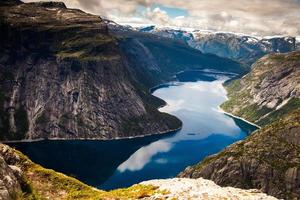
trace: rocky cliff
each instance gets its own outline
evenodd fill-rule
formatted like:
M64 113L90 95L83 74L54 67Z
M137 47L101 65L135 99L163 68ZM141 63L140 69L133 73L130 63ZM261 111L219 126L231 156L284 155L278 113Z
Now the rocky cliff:
M253 65L250 73L240 79L228 83L226 86L228 93L229 100L222 104L221 107L226 111L260 125L264 125L269 123L294 110L300 106L300 51L283 54L271 54L262 58Z
M44 199L58 200L77 199L85 200L90 199L129 200L140 199L148 200L153 199L209 199L235 199L248 200L252 199L275 200L276 198L267 195L256 190L245 190L233 188L223 188L208 180L200 179L195 180L185 179L153 180L134 185L128 188L118 189L110 191L102 191L84 184L74 178L66 176L62 174L49 169L46 169L32 162L20 152L11 148L6 145L0 144L0 195L0 199L10 200L17 199L31 200Z
M22 3L17 1L10 4L1 4L1 36L2 40L0 48L1 55L0 68L1 82L0 86L1 120L0 126L1 130L1 140L52 138L98 138L102 139L159 133L180 127L181 123L177 118L158 112L155 107L163 102L149 95L148 91L140 89L130 75L126 61L123 57L117 41L113 36L109 35L107 26L100 17L88 14L76 9L67 9L63 3Z
M286 115L283 119L274 122L255 132L244 140L231 145L221 152L215 155L208 157L198 164L187 168L179 174L179 177L197 178L201 177L212 180L217 184L224 186L229 186L247 189L251 188L255 188L279 198L288 199L300 199L300 109Z
M62 3L53 2L25 3L16 0L0 1L0 23L1 29L0 36L2 40L0 47L0 110L1 114L0 127L0 140L7 140L57 138L105 139L145 135L166 132L180 127L181 123L178 119L167 114L158 112L156 108L164 104L162 100L153 97L149 92L149 88L162 82L169 80L174 73L189 68L209 68L244 73L246 69L237 63L211 55L206 55L183 44L179 45L171 41L163 42L147 37L141 36L133 31L120 34L116 29L112 31L107 21L97 16L88 14L76 9L69 9ZM177 59L173 61L172 55L176 55Z

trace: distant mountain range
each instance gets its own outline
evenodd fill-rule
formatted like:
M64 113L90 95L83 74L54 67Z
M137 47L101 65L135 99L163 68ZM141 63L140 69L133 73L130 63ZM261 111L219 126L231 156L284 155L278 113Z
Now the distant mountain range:
M296 40L296 37L286 36L276 36L259 38L243 34L234 33L226 32L216 32L204 30L190 30L167 28L161 28L154 26L145 26L147 27L132 28L145 33L151 33L162 37L175 39L183 42L194 48L199 50L205 53L211 53L223 57L230 58L248 65L252 64L258 59L266 54L275 52L278 53L283 53L293 51L299 48L299 41Z

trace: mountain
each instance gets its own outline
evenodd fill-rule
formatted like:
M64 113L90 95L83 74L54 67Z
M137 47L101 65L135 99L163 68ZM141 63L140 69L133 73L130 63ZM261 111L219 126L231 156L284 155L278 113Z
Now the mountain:
M197 178L201 177L212 180L217 184L223 186L229 186L246 189L255 188L275 197L282 199L300 199L300 139L300 108L296 111L288 114L282 119L272 123L253 133L244 140L231 145L221 152L215 155L206 158L201 162L193 166L186 168L178 177Z
M251 72L240 79L233 81L226 85L228 93L229 100L221 105L224 110L233 114L244 118L252 122L260 125L264 125L269 123L292 111L300 106L300 51L283 54L271 54L262 58L253 65Z
M76 9L67 9L63 3L48 2L32 3L23 3L19 2L12 4L1 4L1 36L3 40L1 44L0 79L1 140L37 139L44 138L97 138L101 139L160 133L181 127L181 123L177 118L157 111L156 107L165 102L150 95L146 89L140 89L128 70L129 66L123 56L116 38L108 33L107 25L100 17L88 14Z
M242 78L227 83L226 88L228 92L229 100L221 106L226 111L247 119L263 126L262 128L254 132L243 141L240 141L226 148L221 152L206 158L202 161L195 165L187 168L179 174L179 177L197 178L201 177L212 180L222 186L229 186L247 189L251 188L255 188L267 193L278 198L289 199L300 199L300 194L300 101L299 97L300 69L300 52L294 52L285 54L273 54L263 57L253 65L253 70L248 74Z
M65 199L108 199L112 200L145 199L172 199L185 199L182 195L183 189L186 197L195 197L195 191L198 199L207 199L208 195L209 199L232 198L236 198L248 200L255 198L265 200L275 200L275 198L254 190L244 190L232 188L223 188L208 180L200 179L195 180L185 179L153 180L134 185L130 187L108 191L99 190L89 186L81 182L76 179L54 171L49 169L46 169L34 163L19 151L15 150L4 144L0 144L0 172L1 182L0 199L10 200L15 199L33 200L38 199L67 200ZM209 191L209 194L204 191ZM204 192L198 192L199 190Z
M250 36L231 33L202 33L201 31L197 32L197 31L193 33L196 43L192 44L194 48L201 50L206 53L212 53L222 57L230 58L241 62L250 65L252 64L264 55L275 52L278 53L283 53L290 52L296 50L296 41L295 37L285 36L258 38Z
M243 63L249 65L253 64L257 60L261 57L267 54L275 52L279 53L283 53L293 51L297 49L298 42L297 42L295 37L285 36L281 36L265 37L261 38L240 34L224 32L217 32L198 30L187 30L167 28L160 28L153 26L143 27L136 29L142 32L146 32L154 34L163 37L171 38L179 40L204 53L211 53L223 57L232 59Z
M243 74L248 70L236 62L209 54L205 54L186 45L172 40L161 40L156 36L145 35L96 16L89 14L77 9L68 9L62 2L50 2L24 3L16 0L0 1L0 36L2 40L0 47L0 140L13 140L56 139L60 138L75 139L105 139L129 137L168 132L180 128L182 123L177 118L165 113L160 113L156 108L166 103L151 95L149 89L158 84L171 80L175 73L187 69L202 69L206 68Z
M232 59L222 58L212 54L205 54L200 51L190 47L190 46L172 38L168 38L162 37L152 34L136 31L132 28L127 26L124 27L110 21L107 21L109 32L117 37L122 39L119 41L123 51L129 61L131 66L134 66L134 73L139 72L141 73L135 77L139 78L142 77L142 82L145 78L145 73L152 72L146 76L156 79L159 77L165 80L169 79L174 76L175 73L185 70L192 69L208 69L239 74L244 74L249 71L249 68L231 60Z

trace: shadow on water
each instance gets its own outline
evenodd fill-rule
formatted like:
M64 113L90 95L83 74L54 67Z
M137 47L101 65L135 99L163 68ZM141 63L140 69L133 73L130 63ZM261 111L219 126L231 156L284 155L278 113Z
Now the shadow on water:
M92 140L85 141L83 140L48 140L26 143L9 143L9 145L16 148L29 157L32 161L37 163L46 168L50 168L74 177L90 185L96 186L100 185L110 177L114 173L118 166L126 160L136 151L140 148L151 143L161 139L165 139L173 136L177 132L171 132L161 135L155 135L130 139L123 139L102 141Z
M240 119L233 117L229 115L226 115L232 118L237 126L248 135L249 135L254 131L258 129L257 127L250 124Z

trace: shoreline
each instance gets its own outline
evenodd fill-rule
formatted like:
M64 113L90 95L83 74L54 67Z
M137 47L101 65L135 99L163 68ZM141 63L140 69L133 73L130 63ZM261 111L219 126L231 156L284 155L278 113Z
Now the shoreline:
M8 144L11 143L30 143L44 141L96 141L107 141L120 140L131 139L147 137L164 135L167 134L171 134L178 131L182 129L183 125L175 129L172 129L155 133L133 136L124 137L108 138L62 138L56 137L52 138L48 138L30 139L16 140L0 141L0 143ZM148 92L149 92L152 96L154 91L162 87L171 86L175 86L181 82L172 81L170 82L162 83L157 85L150 88ZM256 124L249 121L243 118L234 115L225 111L219 106L218 105L218 110L223 113L234 118L239 119L260 129L261 127ZM204 70L191 70L194 71L201 71L207 73L217 73L231 75L236 75L233 73L224 73L217 71L208 71ZM167 104L164 100L164 104L161 105L156 108L160 113L159 109L164 107L168 105ZM175 74L175 75L180 73L185 71L182 71Z
M224 113L224 114L229 116L243 121L256 127L259 129L261 129L261 126L258 125L243 118L238 116L234 115L231 113L224 111L219 105L218 107L218 111L222 113Z
M121 140L132 139L148 137L155 136L162 136L167 134L171 134L180 130L181 130L183 125L181 123L181 126L175 129L172 129L164 131L158 131L157 133L153 133L141 135L124 137L117 137L109 139L110 138L60 138L56 137L52 138L46 138L32 139L12 140L4 141L0 141L0 143L6 144L15 143L31 143L43 141L108 141ZM161 87L165 86L169 86L170 81L165 83L159 84L153 87L149 88L149 93L154 96L153 93L153 92ZM163 99L164 103L156 108L160 113L159 109L168 105L167 104ZM173 85L176 85L176 83L174 82L175 84Z
M30 143L44 141L108 141L121 140L132 139L148 137L155 136L162 136L167 134L171 134L176 132L182 129L182 124L179 128L167 130L165 131L160 131L154 134L149 134L133 136L123 137L118 137L109 139L107 138L57 138L59 137L53 138L49 138L31 139L16 140L0 141L0 143L6 144L13 143Z

